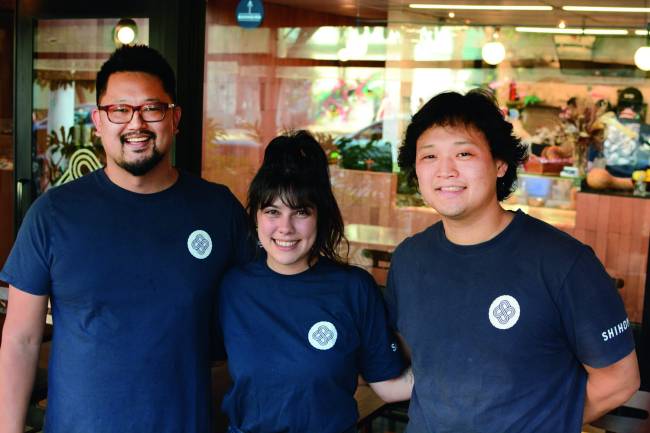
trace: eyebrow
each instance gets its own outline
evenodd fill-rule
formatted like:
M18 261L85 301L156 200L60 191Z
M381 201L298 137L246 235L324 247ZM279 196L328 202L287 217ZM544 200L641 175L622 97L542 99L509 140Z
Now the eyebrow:
M159 102L161 101L160 98L152 97L153 98L148 98L144 100L145 103L150 102ZM119 99L114 103L117 104L128 104L127 99L121 98L123 99Z
M456 141L451 144L455 145L467 145L478 146L477 144L471 141L459 140L461 141ZM428 143L417 147L418 149L429 148L434 147L436 143Z

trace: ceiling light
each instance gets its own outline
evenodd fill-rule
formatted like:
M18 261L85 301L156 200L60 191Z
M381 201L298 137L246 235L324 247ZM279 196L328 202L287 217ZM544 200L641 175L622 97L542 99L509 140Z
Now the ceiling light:
M119 20L114 29L113 36L114 42L117 47L124 45L128 45L132 44L135 40L137 36L137 26L136 22L132 19L128 18L124 18Z
M650 71L650 46L641 46L635 53L634 58L634 62L636 66L640 69L644 71Z
M648 23L646 34L646 42L645 46L638 48L634 56L634 62L636 66L640 69L644 71L650 71L650 23Z
M620 35L627 35L628 31L624 29L591 28L587 28L583 29L579 28L569 28L547 27L515 27L515 31L526 33L536 33L559 34L582 35L609 35L613 36Z
M528 33L540 33L563 34L571 34L578 35L582 34L582 29L578 29L564 28L564 29L553 27L515 27L515 31L519 32Z
M566 24L564 20L561 20L558 25L558 26L560 29L564 29L566 28Z
M449 12L448 14L449 18L453 18L455 17L455 13L453 12Z
M566 11L589 12L599 12L622 13L650 13L650 8L644 7L611 7L589 6L562 6L562 9Z
M585 29L584 30L584 34L587 35L613 35L611 36L619 35L623 36L624 35L628 35L628 30L622 29L593 29L587 28Z
M635 35L640 36L647 36L649 34L648 30L635 30Z
M549 11L553 10L553 6L545 6L541 5L537 6L511 5L469 5L447 4L409 4L409 7L415 9L435 9L474 10L484 10L507 11Z
M485 62L491 65L497 65L502 62L505 58L506 53L504 45L500 42L496 41L491 42L487 43L482 47L482 57Z

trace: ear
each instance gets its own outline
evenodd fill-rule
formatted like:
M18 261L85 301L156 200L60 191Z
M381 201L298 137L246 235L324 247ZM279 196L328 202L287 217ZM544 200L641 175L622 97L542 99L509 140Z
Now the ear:
M91 115L92 120L96 130L97 135L101 134L101 129L102 131L101 124L101 115L100 111L96 108L92 110Z
M172 114L173 114L173 129L174 129L173 133L176 134L179 132L178 127L180 120L182 112L181 107L174 107Z
M503 161L500 160L496 160L497 177L500 178L504 176L505 175L508 168L508 164Z

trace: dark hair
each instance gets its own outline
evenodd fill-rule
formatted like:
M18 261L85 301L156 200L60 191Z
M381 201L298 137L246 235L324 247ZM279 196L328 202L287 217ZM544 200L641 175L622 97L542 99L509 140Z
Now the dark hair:
M482 133L487 141L493 158L507 163L507 169L504 176L496 180L497 192L497 198L500 202L505 199L513 192L517 178L517 169L528 157L527 147L513 134L513 126L505 120L503 115L492 95L483 89L474 89L463 95L456 92L446 92L438 94L426 103L413 117L407 129L403 143L399 151L398 162L400 168L405 172L407 179L412 186L418 181L415 170L416 142L427 129L434 127L471 127Z
M100 100L106 91L109 78L113 73L122 72L141 72L149 74L159 78L165 91L171 98L174 103L176 100L176 86L174 72L170 65L159 52L145 45L138 45L130 46L126 45L115 50L108 60L101 66L96 78L96 97L97 105L100 105Z
M308 260L311 264L314 259L322 255L340 264L346 264L347 251L342 257L338 250L340 243L345 242L343 218L331 188L327 158L321 146L308 131L302 130L294 132L288 132L273 139L266 148L262 165L252 181L248 193L248 203L246 208L253 233L257 236L255 228L257 224L257 211L270 205L279 197L284 204L293 209L310 208L317 210L317 232L314 244L309 252Z

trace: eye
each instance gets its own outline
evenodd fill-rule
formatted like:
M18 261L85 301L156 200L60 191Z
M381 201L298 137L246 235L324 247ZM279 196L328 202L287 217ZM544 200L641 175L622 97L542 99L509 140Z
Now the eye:
M425 160L433 160L437 158L435 154L428 153L426 154L422 154L420 158L420 159Z
M151 105L146 105L141 108L142 111L149 112L159 112L163 110L163 105L161 104L149 104Z
M458 155L461 158L466 159L474 155L470 152L459 152Z
M262 210L262 212L264 215L275 216L279 214L279 212L277 209L273 208L266 208Z
M311 215L312 213L310 209L308 208L297 209L296 213L298 216L307 217Z
M130 112L132 108L130 106L126 105L115 105L108 108L111 113L114 113L119 114L124 113L128 113Z

